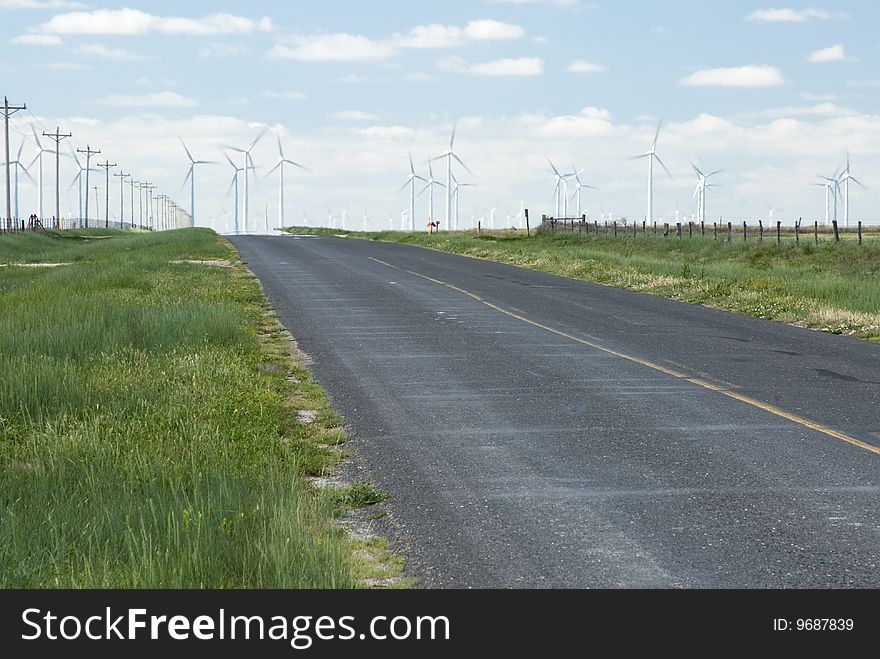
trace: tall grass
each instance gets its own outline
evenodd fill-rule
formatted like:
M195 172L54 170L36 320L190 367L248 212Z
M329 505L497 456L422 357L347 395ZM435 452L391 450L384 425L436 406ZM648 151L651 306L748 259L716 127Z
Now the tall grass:
M239 267L223 268L170 261L235 257L229 245L210 231L192 230L171 233L135 235L86 231L74 239L52 234L0 237L0 262L61 262L73 264L57 269L0 268L0 587L284 587L347 587L353 585L350 545L331 521L339 506L331 496L317 494L303 476L325 469L332 460L317 444L337 423L322 392L291 359L281 331L266 311L257 283ZM295 405L324 411L312 428L295 423Z
M710 236L658 237L609 236L563 232L540 232L528 238L521 232L507 232L416 234L398 232L354 233L346 235L413 244L479 257L695 303L712 305L723 309L877 341L880 337L880 235L868 233L861 247L850 232L840 244L825 236L817 246L808 235L797 242L787 234L780 247L769 233L760 245L753 234L749 242L738 240L727 243L721 233L716 241ZM338 231L314 230L297 227L290 231L343 234Z

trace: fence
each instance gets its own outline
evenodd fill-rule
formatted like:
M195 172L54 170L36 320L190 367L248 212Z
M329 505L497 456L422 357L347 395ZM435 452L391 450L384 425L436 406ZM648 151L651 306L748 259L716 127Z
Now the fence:
M20 218L0 220L0 234L25 232L30 231L42 231L48 229L71 229L86 228L86 224L91 228L136 229L147 231L151 230L149 226L133 225L129 222L110 221L109 225L103 220L90 220L87 224L86 220L75 218L67 219L63 218L59 221L54 217L41 220L33 216L27 220Z
M866 229L860 220L853 229L842 228L835 219L829 227L821 226L817 220L805 228L803 222L799 221L792 227L783 227L781 221L765 225L762 219L751 225L743 220L741 227L730 222L713 222L711 226L704 222L671 223L667 222L660 224L653 222L650 226L645 220L640 223L632 222L604 221L601 225L596 220L588 221L585 215L578 218L555 218L544 215L542 219L541 230L553 232L566 232L607 237L658 238L692 239L696 236L726 242L755 240L760 243L771 241L781 244L784 236L793 236L796 242L812 240L817 245L821 236L833 237L834 242L840 242L845 234L856 238L859 245L863 244L865 235L869 233L878 233L878 228Z

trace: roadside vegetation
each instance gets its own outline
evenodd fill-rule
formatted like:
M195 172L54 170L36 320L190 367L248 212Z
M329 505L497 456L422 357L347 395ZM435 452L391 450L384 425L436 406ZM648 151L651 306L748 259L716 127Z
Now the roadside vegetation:
M289 232L334 234L419 245L699 304L829 332L880 341L880 233L866 232L863 245L859 245L851 232L838 244L825 234L816 246L811 233L797 242L791 233L784 234L781 246L776 246L775 235L767 234L760 245L753 232L748 243L735 237L729 244L720 233L717 241L710 236L631 237L620 234L617 238L603 235L540 231L527 238L525 231L443 233L435 235L400 232L356 233L295 227Z
M193 229L159 234L137 234L101 230L0 236L0 584L7 588L339 588L361 585L360 575L376 573L375 558L400 571L385 548L365 553L363 541L351 540L336 521L349 506L378 502L382 496L363 484L343 489L318 489L307 477L327 475L344 456L345 434L324 393L293 353L290 339L269 309L256 280L243 268L230 244L209 230Z

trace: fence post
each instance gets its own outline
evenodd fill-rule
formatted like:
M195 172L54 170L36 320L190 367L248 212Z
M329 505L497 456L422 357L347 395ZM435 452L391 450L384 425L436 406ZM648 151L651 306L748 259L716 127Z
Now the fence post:
M481 235L481 221L478 221L477 229L478 235Z
M655 220L653 223L653 234L655 238L657 234L657 223Z
M795 235L796 243L799 243L799 238L800 224L801 220L799 217L799 219L795 224Z
M689 220L688 224L689 238L693 238L693 222Z
M677 238L680 240L682 237L682 224L683 223L680 222L676 223L676 230Z
M663 230L663 235L664 237L668 237L669 233L669 223L664 223L663 226L664 232Z
M858 221L858 244L861 245L863 244L862 223L862 221Z
M781 245L781 221L777 221L776 231L777 235L777 245Z
M705 222L703 221L702 220L700 224L701 226L701 236L705 237Z
M731 242L732 240L732 222L728 221L727 226L727 242Z
M713 222L713 240L716 240L717 242L717 223L715 222Z
M616 238L617 236L617 231L618 227L616 219L614 222L613 220L613 237Z
M743 238L744 242L747 242L747 221L743 221Z
M763 224L762 220L759 220L759 243L763 243Z
M599 233L598 221L594 220L594 227L596 236L598 237Z
M819 244L818 227L818 221L814 221L814 241L817 246Z
M643 237L647 238L647 224L646 220L643 220L642 226L643 232Z
M835 242L839 242L840 240L839 227L837 220L836 219L832 221L832 223L834 234Z

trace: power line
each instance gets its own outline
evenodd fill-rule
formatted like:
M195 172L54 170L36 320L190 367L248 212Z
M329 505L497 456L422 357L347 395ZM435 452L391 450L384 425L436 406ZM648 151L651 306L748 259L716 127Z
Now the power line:
M131 175L124 173L122 171L112 174L120 179L120 216L119 214L120 229L124 229L124 182L126 178L130 178Z

